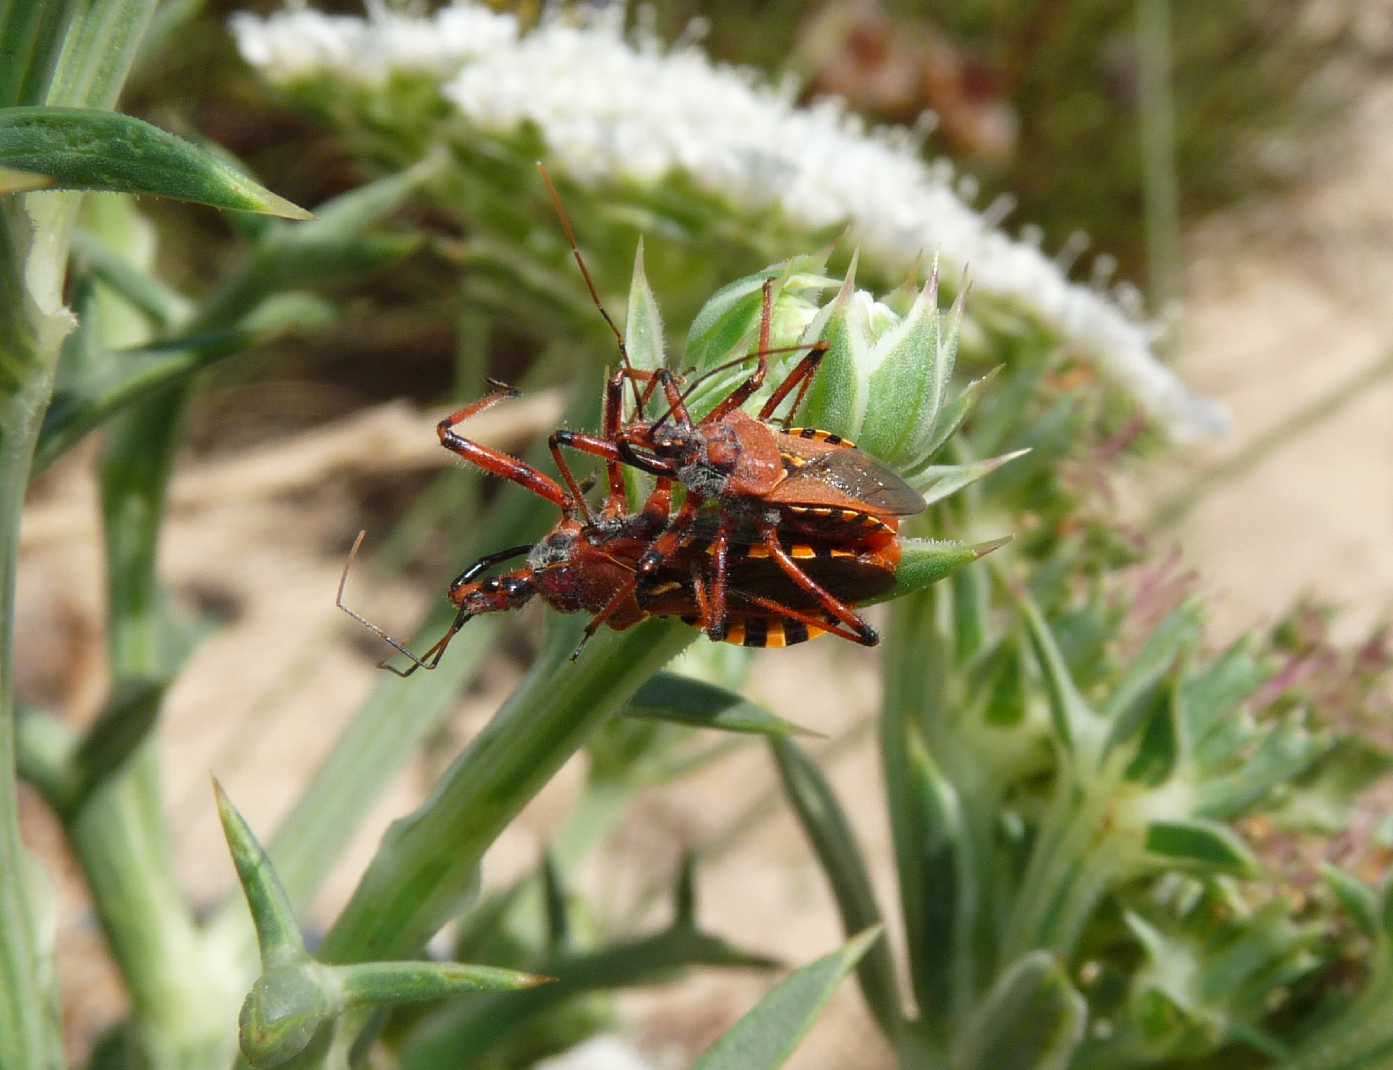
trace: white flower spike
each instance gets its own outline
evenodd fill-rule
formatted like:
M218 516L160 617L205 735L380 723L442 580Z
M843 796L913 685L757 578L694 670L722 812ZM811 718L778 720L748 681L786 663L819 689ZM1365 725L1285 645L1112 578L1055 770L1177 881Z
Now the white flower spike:
M777 206L786 218L814 230L845 224L865 259L889 275L907 270L923 249L937 252L947 274L972 265L975 302L1001 301L1039 320L1126 390L1177 439L1224 433L1229 419L1222 404L1195 396L1151 351L1155 332L1096 289L1075 283L1038 247L1008 235L953 193L951 167L922 161L913 149L916 133L906 128L870 131L832 99L802 107L753 72L715 64L693 43L666 48L650 36L625 36L621 4L576 23L556 15L524 35L513 17L464 1L421 19L370 7L366 19L335 17L297 8L263 19L242 13L231 24L244 57L274 81L293 82L323 75L376 85L398 70L442 78L444 95L478 128L504 136L533 123L546 142L554 168L583 183L629 182L652 184L680 171L709 195L747 213Z

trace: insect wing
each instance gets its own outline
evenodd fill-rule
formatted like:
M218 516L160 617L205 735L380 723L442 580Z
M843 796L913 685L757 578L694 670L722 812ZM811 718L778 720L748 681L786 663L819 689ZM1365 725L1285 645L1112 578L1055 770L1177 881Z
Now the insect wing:
M923 496L906 483L903 478L866 453L856 448L846 447L821 451L792 469L769 497L770 502L786 505L838 506L861 509L871 514L883 516L910 516L923 512L926 507Z

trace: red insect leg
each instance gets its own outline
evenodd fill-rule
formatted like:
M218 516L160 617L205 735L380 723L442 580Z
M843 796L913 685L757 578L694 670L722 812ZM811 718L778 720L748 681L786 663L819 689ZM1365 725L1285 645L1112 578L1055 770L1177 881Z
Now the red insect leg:
M481 445L458 434L454 427L503 400L519 396L519 392L511 388L500 386L499 390L453 413L437 425L438 436L444 447L490 473L513 481L560 508L565 517L573 516L575 506L561 486L534 467L502 451Z

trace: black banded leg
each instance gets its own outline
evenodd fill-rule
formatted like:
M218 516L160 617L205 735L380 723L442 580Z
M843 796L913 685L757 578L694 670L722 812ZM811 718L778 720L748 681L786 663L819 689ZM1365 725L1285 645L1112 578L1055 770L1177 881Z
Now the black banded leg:
M853 609L837 598L806 574L803 570L781 545L776 527L768 526L761 531L763 542L769 553L788 577L801 589L816 600L825 611L848 628L852 634L841 636L866 646L876 646L880 636Z

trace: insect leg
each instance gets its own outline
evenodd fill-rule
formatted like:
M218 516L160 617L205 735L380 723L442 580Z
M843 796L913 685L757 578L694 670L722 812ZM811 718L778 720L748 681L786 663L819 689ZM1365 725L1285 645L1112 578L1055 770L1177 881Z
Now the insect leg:
M825 340L812 343L812 349L794 368L775 391L760 411L758 419L768 421L781 403L795 385L799 386L798 393L787 414L782 419L787 427L795 415L813 381L814 375L828 349L828 344Z
M495 383L496 391L475 402L456 411L437 425L438 436L444 447L490 473L513 481L560 508L564 516L569 518L574 513L575 505L560 485L534 467L502 451L481 445L458 434L453 427L503 400L519 396L518 390Z
M746 381L738 386L702 419L703 424L718 422L742 405L761 388L767 374L772 318L772 279L766 279L762 291L762 303L758 350L754 355L757 362L754 370Z
M785 619L800 622L816 633L825 633L859 643L863 642L858 633L845 628L837 622L826 617L820 617L802 610L787 606L772 599L754 595L739 593L739 597L742 601L766 610L773 614Z
M576 659L586 643L610 617L622 607L627 600L633 598L639 582L657 572L664 562L679 550L696 516L702 500L690 493L683 508L663 532L639 557L633 574L620 585L608 602L587 624L582 639L571 656L571 661Z
M728 521L724 517L711 545L711 573L709 610L703 628L708 637L714 641L723 639L727 630L727 613L728 559L730 538Z
M879 636L854 610L809 577L783 547L779 539L776 526L770 525L762 529L762 539L771 556L794 584L816 600L823 609L848 627L855 635L843 636L868 647L878 645Z

